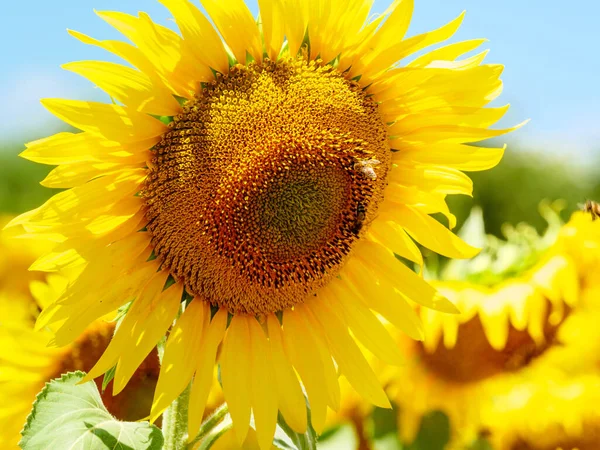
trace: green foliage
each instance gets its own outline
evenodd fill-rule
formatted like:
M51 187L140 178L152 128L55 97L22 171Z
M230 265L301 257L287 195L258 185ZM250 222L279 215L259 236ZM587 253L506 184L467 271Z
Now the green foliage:
M444 280L459 281L467 281L481 285L494 285L508 278L517 277L536 264L551 245L553 245L563 224L559 214L564 202L557 202L553 205L544 200L539 207L540 214L547 222L547 227L543 234L539 234L536 229L525 223L521 223L516 226L505 224L502 230L505 238L501 239L492 235L486 235L482 212L479 207L474 207L470 215L457 234L472 245L481 248L481 253L469 260L454 259L447 262L442 270L435 264L427 266L427 273L430 278ZM428 260L433 259L433 254Z
M104 450L109 449L132 450L160 450L164 444L161 430L147 422L119 422L105 408L97 388L94 382L78 384L86 374L79 371L66 374L61 377L48 383L37 397L22 434L22 439L19 444L23 450L69 449L74 450Z
M398 426L398 408L393 404L393 409L375 408L367 421L368 425L364 438L370 442L374 450L445 450L450 439L450 420L442 411L432 411L422 417L419 430L413 442L409 443L400 441ZM356 437L347 431L348 427L353 428L349 423L327 431L319 438L319 448L331 449L356 448ZM476 441L472 450L493 450L482 446L486 441Z
M358 445L357 437L352 425L348 424L344 424L332 430L328 436L323 436L319 438L318 449L321 450L356 449Z
M397 434L397 419L398 411L396 405L392 403L393 409L375 407L371 415L372 431L371 436L372 434L373 439L377 440L386 436L391 433Z
M415 441L406 447L406 450L444 450L450 438L450 423L448 417L443 413L439 411L435 411L423 416L420 428Z
M311 450L317 448L317 435L311 424L311 411L309 406L307 403L308 425L308 430L303 434L299 434L289 427L281 413L278 414L277 428L274 440L274 445L278 448L288 450Z
M600 199L600 179L597 170L600 155L591 158L584 167L575 166L571 161L558 160L556 156L541 152L531 152L514 144L509 146L503 159L498 166L490 170L468 173L474 184L474 195L472 199L465 196L448 196L449 208L457 215L459 227L467 217L473 205L478 205L483 209L487 232L500 237L503 224L507 223L516 224L524 221L533 226L540 232L544 230L547 224L539 214L538 207L541 200L546 199L551 201L562 199L566 201L567 207L563 212L562 218L566 220L575 209L587 199Z
M57 190L45 188L39 184L46 176L53 167L34 163L18 157L18 153L23 149L18 146L7 148L0 148L0 212L12 214L17 214L36 207L43 203L52 195L57 192Z

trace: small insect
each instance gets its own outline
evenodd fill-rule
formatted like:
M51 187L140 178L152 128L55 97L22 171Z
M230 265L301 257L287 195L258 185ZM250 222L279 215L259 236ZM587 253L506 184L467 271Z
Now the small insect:
M354 164L354 169L361 172L365 176L371 180L377 180L377 175L373 167L382 163L376 159L369 159L367 160L361 160Z
M366 210L365 206L361 203L358 203L356 210L356 219L353 225L352 229L352 233L358 236L363 226L366 216Z
M593 221L600 217L600 204L594 201L590 200L586 200L585 204L581 205L580 206L585 213L590 213Z

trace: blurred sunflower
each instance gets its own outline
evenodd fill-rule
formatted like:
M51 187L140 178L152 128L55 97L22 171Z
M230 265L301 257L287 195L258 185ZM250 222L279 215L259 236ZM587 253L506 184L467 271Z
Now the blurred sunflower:
M115 323L98 320L89 326L73 343L61 348L48 347L52 334L34 331L31 320L19 320L14 318L0 322L0 395L2 401L0 408L0 449L17 449L21 431L36 396L47 382L69 371L82 370L89 371L107 347L114 330ZM158 377L159 367L156 351L154 351L140 364L126 389L118 395L114 397L107 392L102 394L105 405L112 414L121 420L138 420L150 413L151 400ZM49 275L47 284L39 281L33 281L31 286L33 294L41 306L46 305L57 298L58 294L65 288L67 280L60 275ZM0 295L0 310L4 309L6 303L14 303L12 296ZM101 380L97 380L97 385L101 389Z
M10 223L29 235L53 240L57 246L34 264L37 270L52 271L68 268L76 273L63 294L40 315L38 327L53 325L59 346L73 341L92 321L127 302L129 311L107 349L87 378L94 378L115 366L114 394L121 392L136 368L172 324L184 300L187 306L169 335L151 415L155 420L193 379L189 413L189 438L199 429L218 353L223 388L239 445L247 436L252 411L260 448L270 447L279 409L293 430L304 432L307 418L301 381L312 409L312 425L321 432L328 408L339 409L338 369L367 401L385 408L390 403L354 339L389 364L402 360L376 313L415 339L422 339L422 327L409 302L448 313L457 313L455 306L394 257L394 253L420 264L422 256L412 238L440 254L460 259L477 253L429 215L440 211L455 223L444 200L447 194L471 194L472 183L462 170L484 170L498 163L504 150L478 148L469 144L508 132L488 129L504 115L508 107L483 108L501 93L500 65L482 65L486 52L458 60L484 42L480 39L452 44L422 55L403 67L398 62L453 35L464 15L437 30L405 39L414 2L396 0L383 14L368 22L372 1L259 1L260 19L258 25L243 0L202 0L208 17L186 0L160 0L173 14L182 36L152 21L147 14L97 13L133 42L102 41L71 31L81 41L115 53L136 68L99 61L72 62L64 67L89 79L113 98L112 104L54 99L42 100L52 113L83 132L61 133L29 144L22 156L36 162L58 165L43 182L46 186L69 189Z
M600 367L600 331L597 326L599 315L598 289L585 282L592 274L585 271L585 266L575 260L583 242L589 242L589 217L582 221L580 214L575 214L570 222L561 228L556 215L548 214L550 225L545 235L540 237L531 227L507 228L508 240L504 242L491 238L483 252L468 263L456 268L452 261L434 286L464 312L459 316L444 316L421 309L425 332L424 343L416 343L400 338L403 353L408 356L409 364L399 370L388 370L389 394L400 406L399 425L403 440L411 441L418 429L422 416L431 410L440 410L449 416L454 432L453 441L457 448L475 439L483 432L501 440L510 423L517 423L505 410L517 410L521 406L536 412L535 424L547 423L550 428L558 416L550 403L536 410L536 402L527 398L543 398L534 390L553 383L561 385L570 377L595 371ZM572 411L565 407L560 414L569 415ZM566 245L564 238L567 234L572 245Z
M14 230L8 230L0 233L0 295L13 300L0 302L0 317L4 320L11 320L17 317L23 319L28 315L31 321L38 312L37 305L32 301L29 287L30 281L46 279L44 273L28 270L34 261L42 255L52 249L52 244L42 239L14 239ZM15 217L0 215L0 227L3 227Z
M503 395L499 396L493 412L495 426L489 434L489 438L494 450L597 450L600 444L600 413L597 406L600 399L600 377L596 374L588 374L569 379L556 380L540 378L514 386Z

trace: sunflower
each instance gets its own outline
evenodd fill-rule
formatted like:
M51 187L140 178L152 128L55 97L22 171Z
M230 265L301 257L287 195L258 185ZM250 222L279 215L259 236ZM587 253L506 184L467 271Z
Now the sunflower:
M425 340L419 344L400 338L400 343L410 363L402 369L388 370L389 395L400 405L399 426L403 439L411 441L418 429L422 415L433 410L440 410L449 416L453 429L453 445L460 446L471 441L483 432L500 439L507 430L502 427L510 421L504 409L518 409L518 401L529 404L525 399L530 395L539 399L543 396L530 390L549 383L563 385L573 377L598 371L600 367L600 332L597 328L599 305L598 298L600 283L591 284L592 274L584 269L590 265L578 263L575 258L590 239L588 218L584 222L577 213L568 224L559 229L554 224L544 236L535 238L533 230L524 226L508 230L509 238L506 242L493 241L484 251L470 262L471 268L461 267L463 280L440 280L433 282L438 291L456 304L464 314L453 316L437 314L425 309L420 310L425 330ZM527 411L537 411L536 423L550 423L558 417L544 411L555 406L547 402L548 407L539 409L533 403ZM452 269L446 272L456 276L457 271ZM570 414L566 407L560 414Z
M71 62L63 67L89 79L114 99L112 104L56 99L41 101L50 112L83 132L58 134L29 144L22 157L57 166L44 182L45 186L68 189L10 223L24 229L24 235L51 238L57 245L34 264L39 271L69 270L75 273L63 294L41 314L37 327L55 326L57 345L68 344L98 317L126 303L129 311L103 356L87 375L90 380L116 366L114 393L119 393L186 304L167 341L151 416L154 421L190 383L189 438L198 431L218 354L223 389L239 445L246 439L252 414L261 449L270 447L279 409L292 429L302 433L308 426L303 387L312 410L312 425L321 432L328 408L339 409L338 371L369 402L387 408L389 401L355 340L390 364L402 360L376 313L416 340L422 338L421 324L409 301L450 314L458 309L393 255L419 263L423 260L414 240L447 257L471 257L477 252L429 215L440 212L455 222L444 200L447 194L471 194L472 183L462 170L484 170L498 164L504 148L478 148L470 144L512 131L488 129L504 115L508 107L485 108L502 90L500 65L482 64L486 52L458 59L485 42L481 39L449 44L400 66L399 61L453 36L464 15L436 30L404 40L413 8L412 0L396 1L381 15L368 22L372 1L261 1L258 24L243 0L202 0L207 16L186 0L160 0L173 15L181 35L152 21L148 14L97 13L133 43L97 39L70 30L78 40L114 53L134 67L98 61Z
M42 239L22 240L14 239L14 234L11 230L0 233L0 295L13 298L13 302L0 302L0 316L5 320L14 319L16 314L22 317L29 315L32 320L38 311L35 304L32 300L29 285L31 281L38 280L42 281L46 278L43 273L28 270L32 263L43 254L52 249L52 245ZM14 216L0 215L0 227L4 227Z
M596 450L600 442L600 414L597 407L600 396L600 377L596 374L587 374L572 379L556 381L541 378L514 387L498 400L493 413L495 426L489 437L495 450Z
M0 397L2 401L0 408L0 448L5 449L17 449L21 431L37 395L47 382L69 371L89 370L107 347L114 330L114 322L98 320L89 326L73 343L61 348L48 347L52 334L33 331L33 323L29 319L21 320L11 316L11 320L0 321L0 346L3 350L0 354ZM136 371L131 382L121 394L114 397L107 392L102 394L105 405L113 415L122 420L138 420L150 413L150 400L158 378L159 366L155 350L144 361ZM37 301L42 305L54 300L65 287L66 278L56 275L50 275L47 284L39 281L32 281L32 292ZM0 295L0 310L5 310L14 301L12 296ZM97 385L101 389L101 380L97 380Z

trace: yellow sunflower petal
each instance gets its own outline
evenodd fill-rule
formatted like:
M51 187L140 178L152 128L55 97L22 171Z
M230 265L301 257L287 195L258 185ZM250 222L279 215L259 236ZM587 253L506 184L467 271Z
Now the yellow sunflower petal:
M403 0L392 5L393 9L387 18L370 38L363 41L358 47L356 53L361 56L353 65L351 71L357 75L362 74L367 67L377 61L381 55L401 42L409 28L414 6L414 0Z
M196 90L198 81L212 80L212 74L209 69L196 61L186 58L182 48L182 40L175 32L165 27L155 24L147 14L140 12L138 17L119 12L107 11L97 11L98 16L114 27L130 39L153 66L164 81L169 84L175 93L183 97L191 97L191 93Z
M273 8L273 14L279 14L278 19L272 18L272 24L274 20L278 20L283 23L284 33L288 43L289 51L291 56L297 55L303 41L307 27L306 20L306 15L304 12L305 4L304 0L289 0L274 2L270 2L267 0L260 0L261 15L264 7L268 5L267 9ZM268 45L271 41L271 49L275 48L279 38L278 30L274 28L272 32L270 41L264 40L267 45L267 50L269 49ZM267 21L267 29L270 25Z
M125 386L137 368L155 346L171 325L179 309L182 293L182 286L174 285L161 292L167 277L158 276L155 280L151 281L133 304L119 329L124 332L129 329L125 326L125 321L128 317L137 318L126 341L130 343L123 352L117 365L114 378L113 395L118 394Z
M401 226L418 242L428 248L440 254L453 258L471 258L477 254L479 250L469 245L429 215L417 212L413 207L399 205L397 218L396 222Z
M429 46L446 40L452 36L460 26L464 17L464 11L460 16L442 27L436 30L429 32L401 41L379 53L378 57L372 61L370 65L364 64L364 67L356 68L362 76L360 81L367 83L380 73L388 69L398 61L416 52Z
M447 45L435 50L430 51L408 63L406 67L425 67L434 61L439 60L453 61L460 56L473 50L488 40L484 39L472 39L474 40L463 41Z
M279 403L279 408L286 421L295 432L302 433L306 432L307 426L307 416L305 399L300 386L299 381L286 355L281 334L281 327L275 315L268 315L267 319L273 364L273 368L277 387Z
M133 299L140 289L144 287L148 279L156 270L155 264L148 264L136 270L125 271L118 276L129 276L129 283L121 280L114 282L100 298L94 296L87 293L81 296L79 302L66 303L56 302L49 308L45 310L46 314L39 316L37 325L39 329L46 323L57 323L57 328L54 340L57 346L63 346L74 340L80 334L95 320L115 310L126 302ZM100 371L96 376L104 373Z
M197 7L187 0L159 0L163 5L169 9L172 13L184 39L183 43L196 58L208 68L211 68L222 73L226 73L229 66L227 55L220 37L206 17L200 11Z
M473 184L471 179L459 170L443 166L422 165L416 166L399 164L392 169L389 176L390 184L386 193L393 202L401 202L403 197L406 193L403 187L407 186L411 187L413 186L423 191L427 191L442 194L460 194L472 196Z
M389 102L385 109L412 114L425 110L452 106L483 107L498 97L502 90L502 83L500 79L503 69L502 65L485 65L464 70L439 69L420 69L404 68L392 70L383 76L369 88L380 102Z
M249 9L243 0L201 0L201 2L240 64L245 64L247 51L256 61L261 61L263 52L262 47L262 42L258 27Z
M458 309L444 297L439 294L432 286L394 257L393 253L381 245L364 240L357 252L357 256L363 260L366 266L368 266L375 276L381 279L386 280L392 285L396 285L401 294L413 301L426 307L447 313L459 313Z
M401 118L394 123L389 129L389 135L398 138L412 133L420 128L435 127L442 127L448 124L461 126L480 127L488 127L494 124L500 120L508 110L508 105L502 107L494 108L460 107L456 106L426 110L421 113L407 116L401 113ZM394 111L386 111L385 107L382 107L382 114L389 121L393 121L397 118L398 113Z
M130 143L155 138L155 143L160 140L160 135L166 132L167 128L162 122L148 115L138 113L131 109L115 105L73 100L51 99L46 99L41 102L50 112L67 123L79 129L104 136L108 139L124 143Z
M361 51L365 51L363 44L371 41L379 29L383 27L388 19L393 15L396 17L396 23L401 22L407 10L412 9L413 5L413 0L394 0L392 3L382 14L375 17L368 23L366 23L357 35L356 42L340 55L340 60L339 65L344 70L352 66L361 54ZM381 40L381 35L377 40Z
M363 0L316 0L315 2L305 4L305 13L310 43L311 57L319 56L324 62L329 62L345 52L347 48L354 46L353 37L358 35L360 30L364 23L370 9L370 2Z
M322 361L315 353L316 344L313 336L306 327L299 316L295 311L285 311L283 319L283 339L285 351L301 378L311 407L312 424L317 433L321 433L325 424L328 398L327 389L323 380L324 369Z
M102 136L84 132L76 133L61 132L46 138L31 142L26 144L26 149L19 155L23 158L40 163L55 165L94 161L132 164L145 162L149 154L146 150L151 148L156 138L149 141L143 141L133 144L121 144L117 142L108 140Z
M114 208L114 204L122 200L127 200L128 195L132 197L139 186L139 183L145 175L144 170L133 170L129 172L117 173L97 179L78 187L60 193L51 198L43 205L29 214L16 217L6 226L8 227L25 224L34 221L40 224L51 224L58 221L64 221L69 222L69 218L76 214L80 217L92 217L110 208Z
M493 348L498 351L502 350L505 346L508 338L509 328L509 320L506 305L500 298L495 298L493 294L491 297L486 299L486 304L480 311L479 316L488 341ZM503 292L495 295L500 296L509 292L502 291ZM520 292L515 294L520 296Z
M203 325L208 323L205 316L210 313L208 305L199 300L191 302L177 321L170 333L166 343L159 377L156 388L151 415L155 415L157 410L161 410L167 406L179 396L189 383L195 371L201 355L202 337L205 332Z
M310 308L314 314L314 318L321 324L327 336L332 351L341 371L346 377L355 390L371 403L383 408L390 408L391 406L378 380L358 346L349 334L344 324L326 302L311 302Z
M277 391L273 389L275 378L273 373L274 367L269 345L263 329L253 317L248 319L251 353L251 372L250 389L253 414L256 426L255 427L260 448L264 450L270 449L275 433L278 410L278 406Z
M362 302L355 297L349 289L343 286L343 282L334 281L327 287L332 290L333 295L327 296L325 300L327 303L333 305L335 310L346 323L358 340L370 351L381 360L394 365L401 365L404 359L397 346L390 335L381 322Z
M81 61L62 65L64 69L74 72L86 78L103 90L109 95L133 110L158 115L176 115L181 111L181 107L172 94L158 86L153 85L149 77L142 72L119 64L97 61Z
M250 380L251 370L251 353L247 317L239 315L234 315L228 328L220 358L221 366L221 376L224 394L234 426L234 431L239 445L242 445L247 435L250 424L251 402Z
M83 163L64 165L54 168L40 184L49 188L70 188L82 185L93 179L103 175L108 175L119 170L129 170L138 168L142 168L144 163L140 163L129 165L125 165L117 163L104 163L100 162L96 163L84 162Z
M206 404L211 387L217 350L222 340L225 333L227 322L227 312L224 310L219 310L212 319L209 325L204 327L205 331L204 335L198 363L190 395L189 414L188 419L189 439L192 440L199 430L201 425ZM168 405L170 403L164 401L159 405L156 399L152 409L152 420L156 419ZM208 315L205 315L205 319L208 319Z
M421 267L423 264L423 257L418 247L403 229L393 221L378 220L376 219L371 225L368 236L391 250L398 255L416 263Z
M106 40L102 41L92 38L82 33L71 30L67 30L71 35L83 43L99 47L120 57L147 75L151 80L154 86L168 90L174 94L181 93L178 89L178 87L173 85L147 57L143 53L139 48L121 41Z
M423 340L423 330L421 322L419 318L414 310L393 286L386 282L377 282L371 275L368 269L359 261L355 259L348 262L342 274L343 279L348 279L352 284L354 288L364 300L366 305L379 313L392 324L412 338L416 340Z
M278 57L283 45L285 34L286 17L284 15L284 2L265 0L259 0L260 21L266 52L272 60L276 60Z
M498 148L483 148L460 144L426 146L421 148L409 149L394 154L394 160L401 162L412 162L418 164L430 164L435 163L445 165L449 167L463 171L475 171L486 170L496 166L503 157L506 147Z

